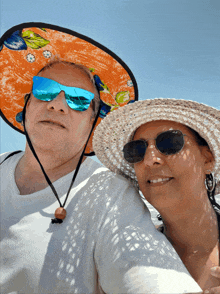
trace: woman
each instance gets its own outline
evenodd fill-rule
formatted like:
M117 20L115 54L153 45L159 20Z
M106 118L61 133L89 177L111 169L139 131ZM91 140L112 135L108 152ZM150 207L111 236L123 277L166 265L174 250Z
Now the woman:
M138 101L112 113L100 124L95 133L93 144L94 150L99 160L111 170L131 180L143 194L147 201L153 205L160 213L163 225L159 228L171 243L194 279L198 282L201 288L205 290L219 286L219 279L211 275L211 268L219 266L219 235L220 223L219 206L216 202L214 196L217 192L216 182L219 183L220 175L220 110L192 101L169 99L151 99L153 100Z

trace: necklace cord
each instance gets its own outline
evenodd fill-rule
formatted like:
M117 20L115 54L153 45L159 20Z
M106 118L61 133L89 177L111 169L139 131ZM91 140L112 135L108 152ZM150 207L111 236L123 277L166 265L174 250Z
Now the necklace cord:
M38 162L43 173L47 182L52 190L60 205L60 207L64 207L68 198L70 192L73 185L83 159L84 153L85 150L89 140L94 128L96 123L98 119L101 108L101 104L99 107L99 108L98 112L94 121L89 135L82 153L79 160L75 171L69 188L64 202L63 205L62 205L58 195L55 188L47 175L36 153L33 146L26 129L25 122L26 110L27 104L30 98L30 96L29 96L25 103L25 105L23 111L23 122L24 130L27 140L29 146L34 156Z
M52 183L46 173L36 153L31 141L27 132L25 124L26 110L27 104L30 98L30 96L29 96L25 103L25 105L23 111L23 122L24 130L27 140L29 146L34 156L38 162L44 175L47 182L51 188L60 205L61 208L62 206L62 205L59 198L57 193Z
M64 202L63 207L65 206L67 200L72 187L74 183L76 177L78 173L80 166L82 162L83 156L84 158L84 153L87 146L89 140L93 131L99 116L101 108L101 105L100 105L96 116L94 121L89 135L85 145L82 153L79 160L74 174L69 188Z

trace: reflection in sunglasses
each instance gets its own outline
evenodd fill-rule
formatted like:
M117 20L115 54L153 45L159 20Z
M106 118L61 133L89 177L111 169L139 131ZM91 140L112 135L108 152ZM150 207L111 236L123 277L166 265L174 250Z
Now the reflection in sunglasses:
M163 132L159 134L156 138L151 139L156 141L156 148L163 154L168 155L172 155L177 153L181 151L184 146L184 138L185 134L184 134L179 130L168 130L170 131ZM130 163L136 163L142 161L145 155L148 146L148 142L150 139L146 140L142 139L141 140L137 140L129 142L124 146L123 151L125 160Z

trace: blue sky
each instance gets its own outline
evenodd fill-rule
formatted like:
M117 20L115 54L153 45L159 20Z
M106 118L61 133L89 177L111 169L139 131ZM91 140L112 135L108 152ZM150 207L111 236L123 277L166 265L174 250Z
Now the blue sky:
M0 0L0 30L1 35L11 27L20 23L33 21L50 23L68 28L90 37L116 53L129 67L137 80L140 100L158 97L178 98L192 100L204 103L220 109L220 26L220 0L214 0L98 0L45 0L28 1L22 0ZM25 144L25 137L13 130L1 119L1 144L0 152L18 150L24 150Z

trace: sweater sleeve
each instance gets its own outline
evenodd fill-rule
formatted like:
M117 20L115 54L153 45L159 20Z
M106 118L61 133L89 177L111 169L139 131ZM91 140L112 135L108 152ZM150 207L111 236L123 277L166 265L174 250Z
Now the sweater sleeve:
M95 260L99 277L99 282L103 291L106 293L146 293L152 294L157 293L198 293L202 291L198 285L190 275L176 252L163 234L157 231L152 223L149 211L140 198L139 194L131 185L125 184L123 189L119 189L117 183L113 183L112 200L116 193L117 199L112 204L104 219L96 246L95 253Z

